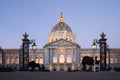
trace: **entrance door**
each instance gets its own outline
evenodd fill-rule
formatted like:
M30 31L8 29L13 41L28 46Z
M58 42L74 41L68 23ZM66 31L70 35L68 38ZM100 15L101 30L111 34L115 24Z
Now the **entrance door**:
M68 71L71 71L71 68L72 64L67 64L68 68Z
M64 71L64 64L60 64L59 67L60 65L60 71Z
M55 71L57 70L57 64L53 64L52 67L54 72Z

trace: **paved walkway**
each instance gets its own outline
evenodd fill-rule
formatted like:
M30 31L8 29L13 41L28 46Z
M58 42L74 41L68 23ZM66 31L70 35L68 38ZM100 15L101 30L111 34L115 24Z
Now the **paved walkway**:
M0 80L120 80L120 72L8 72L6 73L0 73Z

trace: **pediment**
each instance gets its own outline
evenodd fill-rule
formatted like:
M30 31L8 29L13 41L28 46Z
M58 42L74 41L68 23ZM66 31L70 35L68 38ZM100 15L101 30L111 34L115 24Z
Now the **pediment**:
M54 41L47 44L45 45L48 46L80 46L77 44L63 39L59 39L59 40Z

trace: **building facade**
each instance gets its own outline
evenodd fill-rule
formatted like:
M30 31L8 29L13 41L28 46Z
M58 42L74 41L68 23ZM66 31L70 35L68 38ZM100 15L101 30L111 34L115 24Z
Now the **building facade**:
M59 22L52 28L51 32L48 37L48 43L44 45L44 48L42 49L37 49L35 53L34 53L31 48L29 51L29 62L34 61L37 63L42 64L44 64L46 70L55 71L59 71L76 70L80 70L82 67L82 61L83 57L88 56L93 57L94 55L93 50L91 49L84 48L84 49L80 47L80 45L75 42L76 37L75 36L70 27L64 22L64 18L61 12L61 15L59 19ZM4 59L4 63L2 63L3 59L2 61L3 55L2 57L2 52L0 52L0 62L1 66L8 67L12 67L14 69L19 70L20 66L20 53L21 49L3 49ZM111 68L115 67L120 67L120 49L112 48L108 48L107 51L106 62L107 60L107 68L109 64ZM100 59L100 49L98 49L95 51L95 55L99 61Z

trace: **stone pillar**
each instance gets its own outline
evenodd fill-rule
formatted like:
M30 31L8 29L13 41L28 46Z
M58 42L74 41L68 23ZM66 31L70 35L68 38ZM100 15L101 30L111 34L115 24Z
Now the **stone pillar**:
M30 40L28 38L28 34L26 33L22 36L25 38L22 39L23 43L22 42L22 47L23 51L22 49L23 53L21 54L23 54L23 58L21 63L22 65L22 70L28 70L29 57L29 46Z
M52 53L53 55L52 50L53 52L52 48L50 48L50 52L49 57L50 60L49 65L50 71L53 71L52 66L53 58Z
M74 61L76 64L76 56L77 58L76 53L76 47L74 50Z
M74 50L72 49L71 53L72 51L72 62L74 62Z
M72 63L72 70L74 70L74 63Z
M77 57L76 54L76 48L74 48L74 70L76 70L77 65L78 67L76 58Z
M67 71L67 53L66 49L68 48L65 48L64 55L65 62L64 67L64 71Z
M57 63L59 63L59 49L57 49Z
M106 53L107 55L106 51L106 47L107 43L106 44L107 39L104 37L106 37L106 33L105 35L103 31L101 35L100 34L101 38L99 41L100 47L100 70L104 70L102 71L106 70L107 63L106 60Z
M50 64L50 71L53 71L52 64Z
M58 63L57 66L57 71L60 71L60 68Z
M72 70L74 70L74 57L75 59L74 55L75 57L74 49L73 47L72 50Z
M59 49L57 49L57 71L60 71L59 62Z
M66 49L65 47L64 54L64 60L65 62L63 63L67 63L67 56Z
M45 48L45 57L44 55L45 62L44 60L45 64L45 69L49 70L48 63L49 65L49 48Z
M67 64L65 64L64 71L65 71L69 70L67 68Z
M51 47L50 52L50 65L53 61L53 52L52 54L53 51Z

